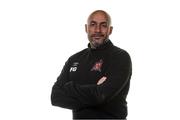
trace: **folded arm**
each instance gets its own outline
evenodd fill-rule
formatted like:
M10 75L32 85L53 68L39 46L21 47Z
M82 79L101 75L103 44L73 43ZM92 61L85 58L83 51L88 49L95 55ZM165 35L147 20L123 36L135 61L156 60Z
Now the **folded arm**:
M125 52L119 54L122 54L120 55L118 54L112 57L113 61L111 63L104 76L107 78L106 81L101 84L97 85L81 85L73 83L73 81L66 81L65 84L61 84L57 81L53 87L51 98L53 106L54 105L70 109L79 109L84 107L88 107L97 106L109 101L119 93L128 82L131 76L131 63L130 56ZM64 74L62 73L63 74L59 76L61 76Z

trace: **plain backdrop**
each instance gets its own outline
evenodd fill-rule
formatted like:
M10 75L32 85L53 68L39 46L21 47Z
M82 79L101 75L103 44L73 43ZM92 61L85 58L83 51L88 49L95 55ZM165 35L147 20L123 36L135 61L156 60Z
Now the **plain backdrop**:
M128 120L167 120L171 119L176 120L180 119L179 113L180 109L180 54L179 42L180 40L180 4L179 0L63 0L1 0L0 3L0 120L72 120L72 111L70 110L52 106L50 100L51 89L61 71L64 64L68 57L77 52L87 47L88 42L84 26L86 22L88 15L95 10L102 9L108 12L112 18L113 32L110 38L115 45L128 51L131 56L133 65L133 72L129 94L127 99L128 103Z

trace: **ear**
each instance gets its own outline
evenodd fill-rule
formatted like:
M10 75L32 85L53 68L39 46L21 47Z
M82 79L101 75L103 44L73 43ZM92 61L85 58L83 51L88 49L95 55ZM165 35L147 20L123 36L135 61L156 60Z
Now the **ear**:
M114 27L110 26L109 31L109 35L113 34L112 33L113 28Z
M86 23L85 25L85 29L86 33L88 32L87 27L88 27Z

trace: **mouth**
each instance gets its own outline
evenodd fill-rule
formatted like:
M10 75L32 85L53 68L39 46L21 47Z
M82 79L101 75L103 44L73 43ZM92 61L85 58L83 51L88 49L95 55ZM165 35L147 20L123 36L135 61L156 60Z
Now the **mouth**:
M103 35L96 35L92 36L94 39L99 39L103 38Z
M99 39L103 37L101 36L97 36L93 37L95 39Z

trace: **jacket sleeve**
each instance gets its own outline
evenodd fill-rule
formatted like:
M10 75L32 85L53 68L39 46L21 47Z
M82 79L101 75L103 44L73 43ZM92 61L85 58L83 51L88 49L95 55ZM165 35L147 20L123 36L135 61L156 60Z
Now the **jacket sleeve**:
M65 89L64 89L68 95L75 97L78 97L79 101L81 101L84 105L89 106L97 106L109 101L119 93L124 87L128 82L130 80L132 69L131 60L129 54L125 51L119 53L119 52L112 56L112 60L109 67L105 73L104 76L108 77L107 78L105 82L100 85L82 85L76 84L71 81L65 84Z
M51 97L51 101L52 105L65 108L70 109L76 109L80 108L81 104L81 102L76 99L76 96L72 96L66 93L68 92L65 89L65 84L69 82L69 80L68 76L70 65L69 67L70 60L68 60L65 64L61 72L61 73L57 79L57 81L55 83L52 88Z

